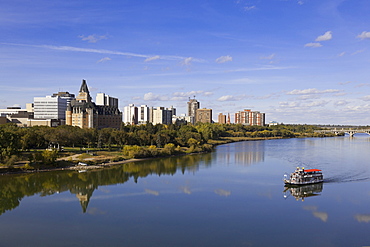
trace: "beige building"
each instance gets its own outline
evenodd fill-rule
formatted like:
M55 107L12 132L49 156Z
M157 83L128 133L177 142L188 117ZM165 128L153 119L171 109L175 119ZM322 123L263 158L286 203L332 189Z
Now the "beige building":
M9 120L5 117L1 117L0 115L0 124L6 124L8 121Z
M218 123L221 124L226 124L226 115L225 115L221 113L219 113L218 118Z
M122 121L122 114L119 110L117 105L96 105L92 100L85 80L83 80L80 89L79 93L75 100L72 100L68 106L66 112L66 124L68 125L77 126L81 128L120 128Z
M196 122L208 123L212 123L212 109L208 109L205 108L201 109L197 109L196 114Z
M249 109L245 109L244 111L240 111L236 113L235 114L235 123L240 124L253 126L252 125L264 126L265 124L265 113L261 113L258 111L252 111Z

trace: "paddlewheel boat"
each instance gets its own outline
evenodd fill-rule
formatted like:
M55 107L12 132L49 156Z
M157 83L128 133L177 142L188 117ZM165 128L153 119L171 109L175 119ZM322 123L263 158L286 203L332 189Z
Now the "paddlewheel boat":
M319 183L323 182L323 176L321 170L317 169L306 169L297 167L297 168L294 172L290 174L290 176L287 174L284 175L284 183L288 185L303 185Z

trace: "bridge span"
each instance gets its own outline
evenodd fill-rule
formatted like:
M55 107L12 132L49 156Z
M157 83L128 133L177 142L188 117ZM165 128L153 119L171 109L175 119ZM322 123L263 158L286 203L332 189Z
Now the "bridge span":
M335 128L331 129L323 130L318 130L314 132L323 133L335 133L333 134L337 135L341 133L345 133L352 137L357 133L365 133L369 135L370 135L370 129L366 129L350 128Z

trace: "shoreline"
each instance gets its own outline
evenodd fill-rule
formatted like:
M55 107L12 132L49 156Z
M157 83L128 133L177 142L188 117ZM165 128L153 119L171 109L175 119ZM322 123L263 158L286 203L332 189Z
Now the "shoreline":
M12 168L4 167L0 168L0 175L6 175L21 174L34 173L56 171L82 171L102 169L113 166L128 163L161 158L174 157L186 155L191 155L204 153L206 152L196 152L192 153L184 153L176 154L165 156L153 157L139 158L135 158L117 161L109 162L103 162L99 164L84 165L72 164L70 166L60 167L45 167L37 169L29 169L23 168L19 165ZM263 138L259 137L255 138L247 137L236 137L234 138L227 138L219 140L216 140L210 145L217 146L236 142L251 141L258 141L267 140L284 139L280 137L271 137ZM66 157L60 158L59 161L67 161L71 157L76 156L77 154ZM89 161L94 161L98 160L98 156L97 158L89 158ZM88 160L79 160L83 162Z

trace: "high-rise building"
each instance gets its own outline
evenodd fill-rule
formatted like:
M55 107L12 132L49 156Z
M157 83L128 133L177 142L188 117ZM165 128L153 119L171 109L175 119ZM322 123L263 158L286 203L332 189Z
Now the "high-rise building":
M140 105L142 106L138 107L138 115L137 113L138 120L138 124L145 124L151 121L150 118L150 107L149 107L146 105Z
M244 111L240 111L236 113L235 114L235 123L239 123L244 125L248 125L252 126L253 125L264 126L265 124L265 113L261 113L258 111L252 111L249 109L245 109Z
M129 106L125 106L124 109L124 122L125 124L129 124L133 125L138 124L138 108L133 104L129 104Z
M106 93L97 93L96 100L95 102L97 106L98 105L109 106L118 107L118 99L105 94Z
M151 108L151 113L150 113L152 121L150 121L154 124L171 124L173 116L176 115L176 109L171 106L170 108L159 107L155 108Z
M81 128L120 128L122 123L122 113L119 111L118 106L110 105L97 105L93 102L91 97L85 80L83 80L80 89L79 93L75 100L72 100L70 104L68 105L66 113L66 125L78 126Z
M212 109L208 109L204 108L202 109L197 109L196 114L196 118L195 122L210 123L212 123Z
M58 97L58 96L62 98L67 100L67 106L74 98L75 100L75 95L68 92L57 92L59 93L55 93L54 92L53 97Z
M189 116L193 117L194 121L195 121L196 117L196 112L200 107L200 102L199 102L194 98L195 99L190 99L189 97L189 102L187 102L188 106L188 116ZM192 122L193 125L195 122Z
M218 123L221 124L226 124L226 115L225 115L221 113L219 113L218 118Z

